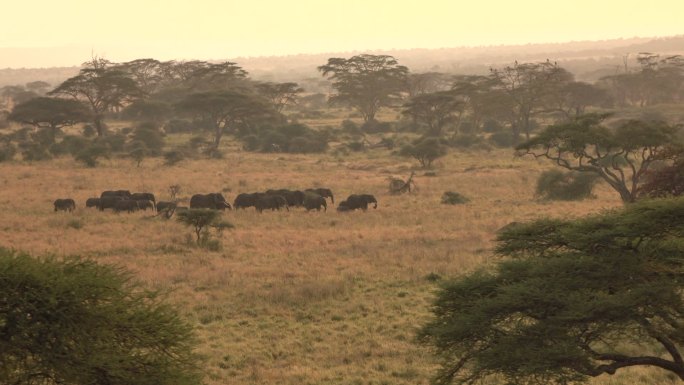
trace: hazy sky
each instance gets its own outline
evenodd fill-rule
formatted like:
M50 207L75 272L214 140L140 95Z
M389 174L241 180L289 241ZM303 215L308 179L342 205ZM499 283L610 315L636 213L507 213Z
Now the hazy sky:
M684 34L684 1L680 0L542 0L288 0L12 0L6 0L2 7L3 16L0 25L0 67L64 65L76 65L90 57L91 52L117 62L146 56L161 59L218 59L239 57L377 49L426 48L610 39L615 38L664 36Z

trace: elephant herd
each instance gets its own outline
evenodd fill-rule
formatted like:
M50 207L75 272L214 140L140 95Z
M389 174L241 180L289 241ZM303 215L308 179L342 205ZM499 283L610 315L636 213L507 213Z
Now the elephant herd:
M315 188L317 189L295 190L282 189L251 193L241 193L235 199L232 206L221 193L196 194L191 197L189 208L196 209L200 208L217 210L246 209L253 206L258 213L271 209L272 211L284 209L288 211L293 207L302 207L308 210L327 211L327 198L334 204L334 197L332 191L327 188ZM131 212L150 209L168 217L172 216L175 211L189 209L177 205L177 202L163 201L156 202L154 194L145 192L141 193L132 193L127 190L103 191L99 198L90 198L86 200L86 207L100 210L111 209L115 212ZM377 199L371 194L354 194L338 204L337 211L342 212L353 211L357 209L367 210L369 204L374 204L374 208L377 208ZM54 200L54 211L71 211L75 209L76 205L74 200L70 198Z

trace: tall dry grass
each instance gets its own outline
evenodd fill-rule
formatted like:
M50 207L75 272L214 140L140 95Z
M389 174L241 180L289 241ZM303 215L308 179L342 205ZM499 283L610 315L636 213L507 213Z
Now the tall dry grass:
M395 197L387 193L387 176L407 176L414 163L382 151L340 158L332 155L268 155L239 152L234 145L223 160L189 160L168 168L159 160L145 160L140 168L125 160L111 160L94 169L85 168L66 158L32 164L0 163L0 244L38 254L81 255L127 267L149 286L169 291L168 298L198 329L209 384L241 383L324 384L427 384L436 362L428 350L414 343L414 332L429 316L429 306L437 287L434 278L456 276L491 262L495 230L512 221L526 221L544 216L576 217L621 205L618 196L603 185L597 189L597 199L578 202L544 203L533 200L536 177L547 165L513 157L509 150L453 153L436 163L435 176L416 175L418 192ZM265 212L260 215L251 210L224 213L224 218L236 226L221 236L221 251L199 249L186 239L190 231L177 222L151 218L149 213L117 214L84 209L84 200L110 188L154 192L160 200L168 199L167 187L176 183L182 186L181 198L187 199L194 193L221 192L231 201L238 193L280 188L330 187L338 202L351 193L374 193L379 201L378 210L339 214L330 206L328 212ZM641 384L670 381L666 375L639 368L615 376L598 379L595 384ZM54 198L74 197L79 208L72 214L51 211ZM438 203L444 191L456 191L472 199L468 204L451 206Z

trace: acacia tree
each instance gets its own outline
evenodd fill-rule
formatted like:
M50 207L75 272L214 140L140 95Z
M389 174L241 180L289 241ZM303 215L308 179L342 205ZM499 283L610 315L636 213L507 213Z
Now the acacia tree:
M249 94L231 91L214 91L210 92L197 93L189 95L176 104L176 108L179 112L211 121L214 126L214 137L212 149L218 149L222 137L225 132L229 130L234 130L238 124L247 124L249 120L271 115L272 116L274 112L267 103Z
M142 97L143 93L127 72L112 66L112 63L106 60L96 58L89 62L83 63L86 67L80 70L79 75L68 79L47 95L65 95L85 102L91 109L93 122L99 137L104 136L104 130L103 119L105 114L111 110L122 108L128 103L137 98Z
M32 125L38 128L47 128L51 129L53 142L58 131L65 126L70 126L80 122L84 122L90 120L90 111L81 101L58 98L38 97L27 101L16 106L8 116L9 120Z
M428 126L428 136L442 136L443 127L450 122L458 121L464 109L464 102L457 97L453 92L447 91L428 93L421 94L410 99L403 107L402 114L409 116L417 123L423 123Z
M556 64L548 61L539 63L519 63L499 69L491 68L490 75L492 89L503 91L499 94L509 99L509 104L513 106L510 124L512 128L514 140L517 140L521 133L524 132L528 141L530 137L531 118L543 104L549 92L559 89L560 85L573 81L573 75Z
M297 95L305 91L298 84L293 82L279 83L274 83L268 82L266 83L260 83L256 85L257 92L272 104L274 109L278 112L281 112L286 105L295 105L297 102Z
M341 58L329 58L327 64L317 67L319 71L333 81L332 87L338 92L330 97L330 102L350 105L358 111L366 122L373 120L379 108L393 105L400 99L402 92L406 91L408 71L407 67L399 65L394 57L386 55L374 55L362 54L347 59Z
M132 276L119 268L98 264L93 261L73 258L65 260L38 258L0 248L0 353L0 383L16 385L96 384L165 385L198 385L202 383L198 356L194 351L196 343L191 327L181 319L173 308L162 303L158 294L143 289L132 281Z
M432 310L434 318L421 329L420 338L435 349L443 360L436 383L479 384L495 378L509 384L563 384L585 382L591 377L615 373L620 369L635 366L649 366L665 370L684 380L682 318L684 314L683 290L684 274L684 199L644 201L610 213L574 221L548 219L509 226L498 235L497 253L502 257L495 265L449 282L442 287Z
M590 114L578 118L571 122L548 127L536 137L516 147L519 155L532 155L536 158L545 158L566 169L597 174L619 193L623 202L628 203L636 201L645 174L654 162L669 161L675 159L682 151L677 136L678 128L662 122L648 122L632 120L623 123L613 130L601 124L609 115Z

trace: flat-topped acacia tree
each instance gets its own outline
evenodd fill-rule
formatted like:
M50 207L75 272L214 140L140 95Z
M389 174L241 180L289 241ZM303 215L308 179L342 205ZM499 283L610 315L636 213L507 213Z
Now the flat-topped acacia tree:
M358 111L366 122L373 120L379 108L393 105L401 98L401 94L408 90L408 68L399 64L394 57L386 55L376 55L362 54L347 59L341 58L329 58L327 64L318 67L319 71L333 81L332 87L338 92L330 97L330 102L343 104L351 106Z

